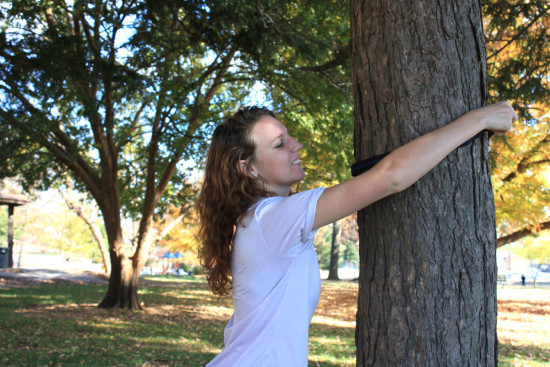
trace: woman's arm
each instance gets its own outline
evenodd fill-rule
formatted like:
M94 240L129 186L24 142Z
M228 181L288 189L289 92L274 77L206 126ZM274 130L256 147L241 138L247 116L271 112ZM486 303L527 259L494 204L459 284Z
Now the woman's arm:
M391 153L370 170L354 178L325 190L317 203L314 225L316 229L345 217L387 196L404 190L423 176L440 162L451 152L467 140L481 131L487 129L499 134L503 134L510 129L512 123L518 117L507 102L502 102L471 111L458 119L436 130L422 136L397 149Z

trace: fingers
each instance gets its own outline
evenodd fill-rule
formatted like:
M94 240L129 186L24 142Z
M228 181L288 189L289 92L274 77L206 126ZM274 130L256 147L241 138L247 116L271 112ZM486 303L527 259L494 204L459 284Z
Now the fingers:
M494 130L492 131L495 135L500 136L504 135L510 130L503 130L505 131L499 130Z
M508 101L503 101L487 107L489 107L488 111L488 116L487 114L489 124L487 128L493 132L498 135L503 135L511 129L513 123L518 120L518 116Z
M509 101L507 101L505 102L507 106L511 112L511 123L513 123L518 120L518 116L514 109L513 108L510 104Z
M517 114L513 108L510 104L509 101L505 101L501 103L504 103L506 105L511 112L512 114L512 122L513 122L517 121L518 117Z

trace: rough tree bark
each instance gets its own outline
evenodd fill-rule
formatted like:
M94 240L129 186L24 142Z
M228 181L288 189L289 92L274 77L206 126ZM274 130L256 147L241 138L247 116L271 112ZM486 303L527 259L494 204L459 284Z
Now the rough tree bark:
M372 205L358 213L360 244L360 277L356 337L358 366L495 366L497 357L496 322L496 236L493 197L490 180L487 137L483 136L472 144L457 149L432 171L409 189ZM424 1L403 0L387 1L351 0L353 93L355 102L355 159L363 159L390 151L417 137L449 122L485 103L485 64L486 54L483 36L480 3L472 0Z
M102 211L109 244L109 252L111 267L111 272L108 289L105 296L98 306L100 308L119 308L135 310L143 309L138 295L139 275L147 259L150 243L148 236L150 230L150 226L143 228L140 222L140 231L141 235L137 240L136 247L128 248L125 246L120 218L120 213L119 198L111 201L100 200L99 205ZM143 210L143 217L150 218L146 221L150 222L153 214L152 211L147 211Z

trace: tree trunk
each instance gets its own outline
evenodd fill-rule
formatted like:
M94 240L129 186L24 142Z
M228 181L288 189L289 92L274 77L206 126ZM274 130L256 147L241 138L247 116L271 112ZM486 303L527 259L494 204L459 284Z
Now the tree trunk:
M453 152L438 166L409 189L378 202L358 213L360 244L360 277L356 337L358 366L495 366L497 358L496 321L496 239L494 205L490 180L487 136ZM390 151L417 137L449 122L485 103L485 51L479 2L470 0L428 1L397 0L393 1L371 1L351 0L353 94L355 102L355 159L360 160Z
M107 293L98 306L100 308L118 308L134 310L142 309L138 294L139 276L148 257L142 254L138 256L141 252L147 252L147 246L137 247L143 250L135 253L130 257L123 248L123 242L110 245L111 271Z
M339 262L339 247L341 240L342 221L340 220L333 223L332 239L331 244L331 254L329 268L328 280L339 280L338 272Z
M120 210L116 196L114 199L101 201L100 206L103 216L109 244L109 251L111 266L111 271L107 293L102 301L98 305L99 308L118 308L134 310L141 309L138 293L138 282L141 269L134 260L135 254L131 257L125 247L120 217Z
M109 253L107 247L100 229L98 225L94 222L83 218L88 225L99 247L102 257L103 265L105 274L110 275L111 269L109 258Z
M142 219L140 223L139 234L136 246L129 250L125 247L123 239L119 210L116 206L110 207L103 206L102 210L109 243L109 251L111 262L111 271L107 293L104 298L98 306L101 308L120 308L134 310L142 309L138 294L139 276L148 258L148 254L150 243L150 234L152 223L153 209L145 210ZM129 256L129 252L134 252L130 255Z
M100 308L120 308L124 309L137 310L142 308L140 304L137 291L138 289L139 270L134 268L132 264L132 260L123 252L122 254L117 254L117 251L113 251L111 246L110 256L111 260L111 274L109 280L109 286L106 294L104 298L98 306ZM137 277L134 273L138 272Z
M18 268L23 268L24 266L24 241L20 241L19 244L19 251L18 262L17 264Z
M11 205L8 205L8 268L13 268L14 264L13 257L14 235L14 205L9 204Z

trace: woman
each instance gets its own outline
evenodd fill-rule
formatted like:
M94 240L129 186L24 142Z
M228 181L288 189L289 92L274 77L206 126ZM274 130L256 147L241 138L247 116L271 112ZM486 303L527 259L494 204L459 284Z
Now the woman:
M255 107L243 108L215 130L208 154L204 181L197 205L200 221L199 237L202 243L199 255L206 272L208 283L215 294L226 295L232 287L234 313L224 331L225 349L207 366L308 366L308 327L318 302L320 293L320 275L312 240L317 229L344 217L382 198L406 189L441 161L447 154L484 129L500 133L507 132L517 117L508 103L503 102L469 112L452 123L416 139L391 153L370 170L350 180L329 188L320 188L290 195L290 187L305 177L299 157L302 145L290 136L284 126L270 110Z

